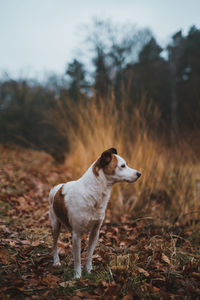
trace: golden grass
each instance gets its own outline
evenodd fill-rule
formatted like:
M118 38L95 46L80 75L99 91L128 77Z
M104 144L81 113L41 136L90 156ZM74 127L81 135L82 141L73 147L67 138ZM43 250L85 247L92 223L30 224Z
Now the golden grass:
M116 185L111 196L111 204L114 203L115 211L126 212L130 212L139 214L145 209L149 211L155 203L162 201L163 213L167 213L172 217L179 216L179 219L186 214L198 209L198 203L195 191L195 183L192 170L193 166L191 156L191 150L188 145L179 142L179 146L167 147L164 139L157 135L160 122L160 115L157 109L150 104L147 104L144 98L139 107L133 108L129 101L125 101L121 104L117 103L113 97L110 101L92 99L74 104L68 99L63 105L59 101L58 106L56 124L59 130L65 134L69 141L69 151L66 157L66 166L71 168L72 174L74 178L80 177L95 159L106 149L112 147L117 148L119 155L125 158L130 166L141 171L142 175L141 179L135 184L124 184ZM155 212L159 214L160 205Z

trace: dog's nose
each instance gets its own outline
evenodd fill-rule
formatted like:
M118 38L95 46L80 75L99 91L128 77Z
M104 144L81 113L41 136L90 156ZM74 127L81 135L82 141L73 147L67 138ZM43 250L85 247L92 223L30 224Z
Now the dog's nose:
M142 173L138 172L137 173L138 178L142 175L140 174Z

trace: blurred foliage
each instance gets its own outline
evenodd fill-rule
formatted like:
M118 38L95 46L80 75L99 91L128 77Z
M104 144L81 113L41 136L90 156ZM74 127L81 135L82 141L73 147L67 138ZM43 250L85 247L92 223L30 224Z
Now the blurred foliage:
M63 147L67 148L67 143L65 139L62 138L61 134L57 132L56 128L49 122L51 111L55 106L55 92L36 84L32 85L25 81L18 81L8 80L1 83L0 88L0 141L3 143L11 142L36 149L44 150L51 153L56 160L61 160L63 155ZM58 155L60 150L62 154Z
M107 21L95 21L89 31L87 42L93 50L91 61L93 72L89 73L83 63L76 58L67 66L66 71L61 79L54 75L49 78L46 84L25 80L12 80L11 78L1 79L0 84L0 143L13 142L25 146L47 151L53 155L56 160L64 160L64 154L68 149L67 135L56 129L55 122L61 122L54 113L58 100L64 103L68 101L77 103L83 98L89 101L93 98L103 98L105 102L113 96L118 103L122 103L125 99L129 100L131 107L138 107L145 95L146 103L150 102L159 109L161 115L160 122L157 126L159 135L164 130L167 136L172 137L174 132L180 135L200 130L200 57L199 53L200 43L200 31L195 26L191 27L187 35L183 36L181 31L173 35L172 39L166 49L162 49L148 29L138 30L132 26L117 26ZM88 80L89 74L92 80Z

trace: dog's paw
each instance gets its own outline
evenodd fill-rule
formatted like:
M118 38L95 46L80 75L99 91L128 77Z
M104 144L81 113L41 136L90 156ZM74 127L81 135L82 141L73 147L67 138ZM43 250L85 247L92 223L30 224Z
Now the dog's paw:
M56 261L58 262L54 262L53 265L54 267L58 267L62 265L61 264L60 261Z
M81 272L77 272L75 271L74 275L74 279L80 279L81 277Z
M80 279L81 277L81 267L79 270L79 268L76 270L74 270L74 279Z
M92 266L93 265L89 265L87 266L86 264L85 269L87 273L91 273L92 269L93 269Z

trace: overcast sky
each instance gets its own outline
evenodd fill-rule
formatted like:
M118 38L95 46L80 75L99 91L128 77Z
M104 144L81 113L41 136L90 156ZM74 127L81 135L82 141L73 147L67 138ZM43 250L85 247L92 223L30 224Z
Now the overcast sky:
M76 51L82 47L83 36L82 25L91 23L92 17L109 18L118 23L131 23L136 24L138 28L149 27L161 45L165 46L170 39L171 35L181 29L186 33L191 25L196 25L199 29L200 25L200 0L92 0L0 0L0 77L6 70L12 77L30 77L41 78L44 74L52 72L56 73L63 74L67 64L80 53Z

